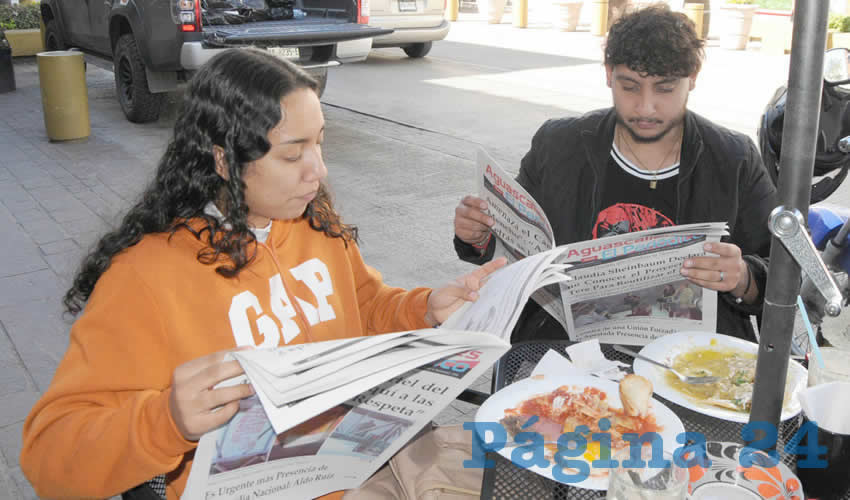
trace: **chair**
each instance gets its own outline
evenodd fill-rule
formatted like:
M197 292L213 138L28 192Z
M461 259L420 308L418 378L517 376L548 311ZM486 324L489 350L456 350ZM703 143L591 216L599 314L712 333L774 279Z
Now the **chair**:
M121 494L122 500L162 500L166 498L165 485L166 487L165 475L160 475Z

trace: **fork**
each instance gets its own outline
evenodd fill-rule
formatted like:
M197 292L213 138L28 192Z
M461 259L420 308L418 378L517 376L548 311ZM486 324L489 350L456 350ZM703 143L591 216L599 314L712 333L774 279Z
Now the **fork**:
M543 441L539 443L529 442L524 442L520 443L515 441L511 442L506 442L502 449L509 448L513 448L523 446L531 446L539 444L546 445L558 445L558 441Z
M637 359L640 359L661 367L671 372L684 383L689 384L709 384L714 383L720 380L719 377L713 376L688 376L679 372L670 366L655 360L651 359L629 349L619 345L612 345L613 349L619 352L632 356Z

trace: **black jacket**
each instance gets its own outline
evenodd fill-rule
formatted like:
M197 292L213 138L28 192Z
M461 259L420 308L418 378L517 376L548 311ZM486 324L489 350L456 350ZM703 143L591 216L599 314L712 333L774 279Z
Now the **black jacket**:
M718 332L752 340L756 339L749 315L761 313L767 268L765 258L769 255L770 235L767 224L769 214L777 205L776 190L751 139L744 135L719 126L692 112L686 112L683 142L678 178L678 200L675 220L677 224L727 221L730 231L728 241L740 247L759 287L760 297L754 305L737 304L729 293L720 293L718 303ZM588 113L580 117L549 120L535 133L530 150L523 159L517 180L537 200L549 219L558 245L591 239L593 226L598 216L616 121L613 108ZM529 301L512 335L512 341L565 337L562 327L533 301ZM492 259L495 247L493 240L483 255L455 237L455 249L462 260L480 264Z

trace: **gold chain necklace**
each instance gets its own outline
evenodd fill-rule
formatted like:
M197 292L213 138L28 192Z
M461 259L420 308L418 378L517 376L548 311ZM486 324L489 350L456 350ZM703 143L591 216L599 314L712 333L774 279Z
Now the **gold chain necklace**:
M629 152L643 170L652 172L652 179L649 184L649 188L654 190L657 186L657 171L663 167L666 160L673 152L680 143L682 138L681 137L675 142L670 150L661 160L656 169L649 169L634 151L623 135L622 129L618 127L618 138L620 143L625 145ZM674 158L674 164L678 157L679 153Z

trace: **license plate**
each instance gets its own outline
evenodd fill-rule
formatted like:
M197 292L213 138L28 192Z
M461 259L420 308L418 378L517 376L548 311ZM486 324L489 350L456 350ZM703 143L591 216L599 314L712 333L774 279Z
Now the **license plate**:
M399 12L417 12L417 5L416 0L398 0L399 4Z
M280 58L291 59L296 59L300 58L300 51L298 47L268 47L267 51L276 56Z

